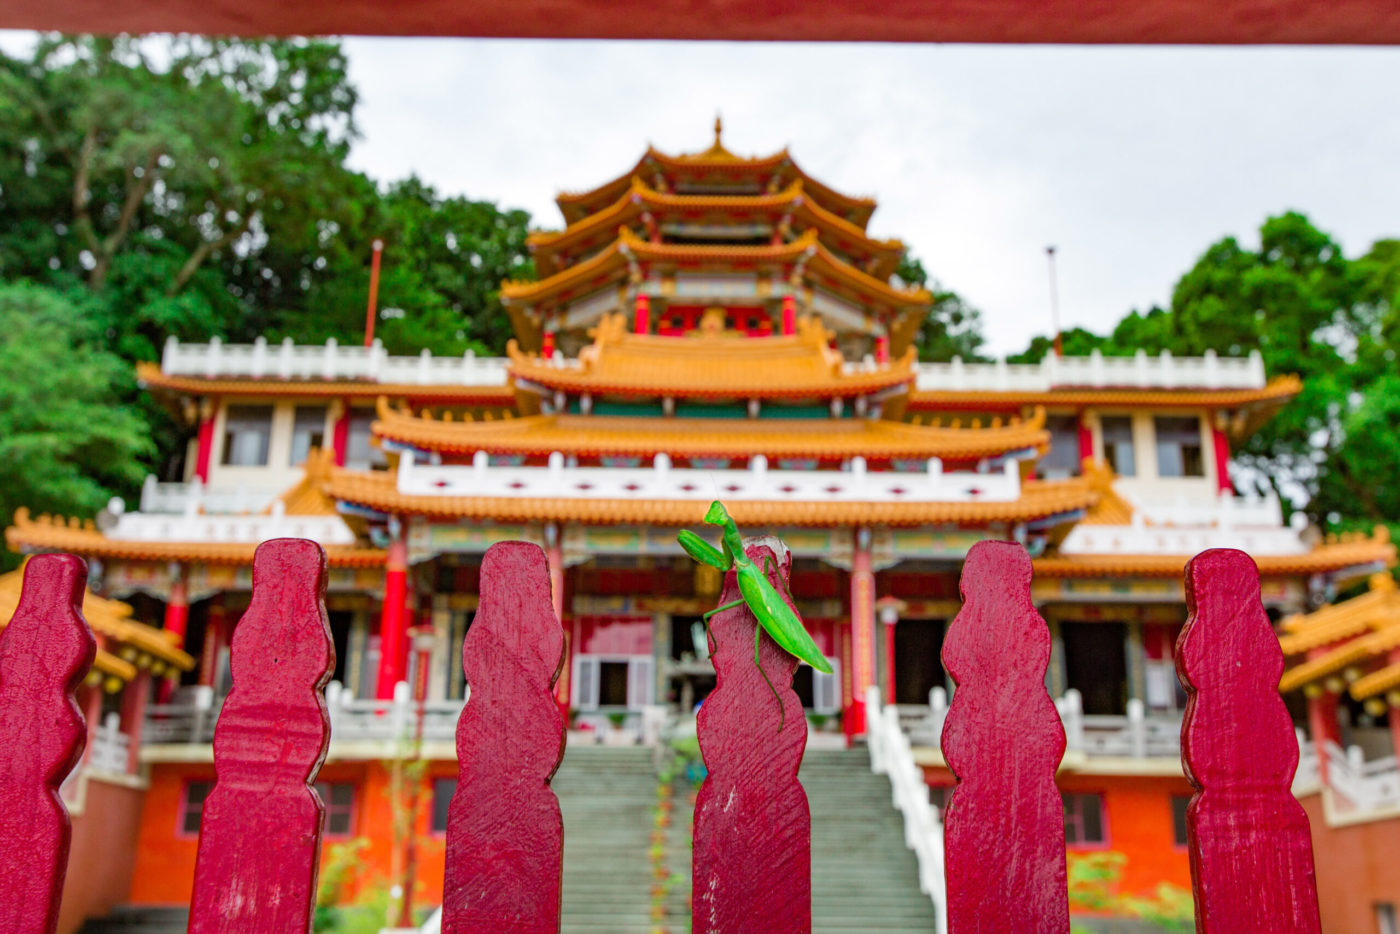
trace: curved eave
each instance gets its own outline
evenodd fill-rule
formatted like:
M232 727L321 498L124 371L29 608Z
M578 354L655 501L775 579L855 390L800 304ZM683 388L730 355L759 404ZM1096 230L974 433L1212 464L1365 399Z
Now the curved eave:
M1262 577L1301 577L1318 573L1350 572L1365 573L1379 566L1393 565L1396 557L1395 547L1388 542L1368 538L1360 542L1345 542L1321 546L1304 555L1258 556L1254 558ZM1082 579L1113 577L1180 577L1191 555L1077 555L1036 558L1033 563L1036 577Z
M1301 391L1301 383L1296 376L1283 376L1270 381L1266 386L1255 389L1149 389L1127 388L1056 388L1044 391L952 390L911 390L908 404L909 410L999 411L1014 410L1030 405L1053 407L1094 406L1098 407L1131 406L1198 408L1230 408L1265 405L1272 406L1282 405Z
M442 521L466 519L508 522L569 521L592 525L642 524L671 527L700 525L709 503L705 501L468 497L440 497L399 494L392 476L339 470L327 484L327 492L341 502L380 513L421 516ZM1007 502L935 503L735 502L726 506L740 526L793 526L804 527L880 525L899 527L952 524L975 526L1041 521L1081 511L1091 506L1096 494L1084 482L1070 480L1027 484L1018 500Z
M627 256L623 253L620 240L615 240L612 244L593 256L545 278L535 281L509 281L502 283L500 294L502 301L509 303L536 303L565 295L573 291L607 284L627 267Z
M256 543L218 543L163 541L136 541L111 539L95 529L71 526L62 520L53 520L46 517L31 519L27 510L21 509L15 515L13 525L5 531L5 540L11 550L22 553L68 552L91 557L137 561L174 561L213 565L252 566ZM384 564L386 553L379 549L333 545L325 547L329 565L339 567L376 567Z
M942 458L945 462L969 462L1029 449L1037 457L1049 449L1049 435L1038 422L982 429L933 428L881 421L844 420L814 424L811 420L761 419L718 423L712 419L661 419L614 416L572 416L542 415L492 422L447 422L415 417L382 407L372 430L382 438L420 450L467 457L480 450L492 453L543 457L555 452L582 457L653 457L660 452L676 457L746 458L757 453L773 458L834 460L859 455L874 460Z
M900 289L851 265L833 254L819 243L808 267L809 270L827 273L839 286L845 286L869 302L900 310L913 306L926 307L932 302L932 293L923 288Z
M418 402L488 407L509 406L514 403L514 392L508 385L470 386L447 384L401 384L360 381L335 381L267 379L225 379L166 375L156 363L137 363L137 381L143 388L190 396L262 397L346 399L373 399L381 396L408 399Z

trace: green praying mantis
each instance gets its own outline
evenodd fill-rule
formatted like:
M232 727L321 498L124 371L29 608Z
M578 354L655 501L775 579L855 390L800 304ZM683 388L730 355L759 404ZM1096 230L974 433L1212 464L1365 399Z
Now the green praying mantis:
M678 533L678 543L695 560L724 572L734 568L742 597L705 613L703 619L709 636L709 617L745 603L760 625L755 631L754 658L760 672L780 705L780 733L785 723L785 706L761 664L759 652L762 632L766 631L780 647L818 671L830 674L833 670L798 616L767 579L772 560L766 556L762 570L747 557L736 525L721 502L713 501L704 518L705 523L721 527L721 551L693 532L684 529Z

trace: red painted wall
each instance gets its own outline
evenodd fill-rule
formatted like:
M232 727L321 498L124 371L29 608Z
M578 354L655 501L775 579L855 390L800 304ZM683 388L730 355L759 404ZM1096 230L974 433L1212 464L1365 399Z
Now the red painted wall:
M65 885L56 934L72 934L80 928L86 918L104 916L115 906L126 902L137 853L137 842L143 792L138 789L89 777L81 814L73 814L71 846Z
M1301 799L1310 821L1315 859L1322 927L1327 934L1375 934L1378 928L1375 912L1375 903L1389 903L1400 908L1400 860L1395 859L1400 850L1400 817L1337 828L1328 827L1323 814L1320 795L1314 794Z

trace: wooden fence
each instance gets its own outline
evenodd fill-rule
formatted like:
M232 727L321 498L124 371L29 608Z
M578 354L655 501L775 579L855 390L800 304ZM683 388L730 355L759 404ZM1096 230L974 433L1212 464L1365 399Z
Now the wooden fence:
M264 543L255 554L253 602L232 636L233 690L220 711L213 739L217 782L204 807L189 930L202 934L273 934L310 931L323 807L313 787L331 735L324 691L335 661L324 609L325 556L314 542L286 539ZM984 541L968 554L961 585L964 603L947 636L942 658L958 686L947 714L942 747L958 780L945 815L946 914L952 934L1067 934L1069 927L1062 804L1054 781L1066 737L1045 684L1051 637L1030 601L1031 561L1018 544ZM1178 642L1178 671L1190 697L1182 729L1182 759L1196 792L1186 812L1198 931L1213 934L1317 934L1320 930L1308 820L1289 790L1299 750L1276 686L1284 663L1259 597L1258 570L1243 552L1216 549L1197 556L1185 569L1189 618ZM560 928L563 825L550 781L565 752L565 725L551 693L565 653L562 630L552 608L547 559L535 545L503 542L489 549L482 564L480 607L462 654L472 693L456 727L460 780L448 816L443 920L445 934L557 934ZM697 731L708 771L694 815L693 930L696 934L806 934L811 931L810 810L797 776L807 725L791 684L796 662L763 634L755 666L756 621L742 605L712 620L717 686L701 709ZM86 732L73 696L93 659L94 639L79 611L86 567L74 556L50 554L28 562L20 607L0 638L0 746L0 929L8 934L53 932L68 856L70 822L56 790L79 757ZM774 538L745 543L756 564L774 556L773 580L790 572L790 556ZM719 602L740 596L731 570Z

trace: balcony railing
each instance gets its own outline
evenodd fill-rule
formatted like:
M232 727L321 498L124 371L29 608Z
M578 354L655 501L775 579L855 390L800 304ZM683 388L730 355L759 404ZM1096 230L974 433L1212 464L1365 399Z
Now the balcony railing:
M1209 548L1236 548L1252 554L1271 555L1303 554L1310 548L1302 539L1299 526L1284 525L1278 499L1271 495L1238 497L1224 493L1214 498L1175 496L1148 497L1130 494L1135 508L1129 525L1077 525L1066 537L1060 549L1063 554L1194 554Z
M965 363L959 357L948 363L923 363L918 366L916 388L921 390L966 391L1046 391L1057 388L1257 389L1267 384L1262 356L1255 352L1243 358L1221 357L1209 350L1202 357L1176 357L1165 351L1154 357L1141 350L1133 357L1107 357L1096 351L1086 357L1060 357L1049 355L1037 364Z
M196 480L190 483L160 482L152 475L148 475L143 483L140 500L141 514L232 515L258 513L267 508L280 490L240 488L210 490L202 481Z
M769 470L765 456L755 455L748 470L712 470L671 467L668 455L658 454L651 469L567 467L561 453L551 454L548 467L491 466L486 452L477 452L470 466L417 464L410 450L400 456L397 484L399 493L424 496L453 496L646 500L651 499L702 501L721 498L727 501L854 502L970 502L1015 501L1020 495L1020 479L1017 462L1007 461L1003 470L995 473L943 472L939 461L933 458L926 473L867 472L864 458L855 457L847 471L799 471Z
M205 344L184 344L171 337L164 346L161 365L164 374L207 378L360 381L390 384L499 386L507 384L507 358L479 358L469 351L461 356L435 357L427 348L413 356L391 356L377 340L370 347L342 346L333 338L322 345L296 345L289 338L272 347L261 337L252 344L224 344L218 337Z
M109 539L136 541L175 541L232 544L255 544L281 537L306 538L324 545L353 545L356 541L355 535L339 515L286 515L282 502L274 500L267 512L255 514L207 513L199 510L207 504L233 506L233 494L225 500L205 495L198 484L154 485L149 480L142 496L143 511L128 514L120 497L110 501L107 512L114 522L105 532ZM250 505L258 501L258 496L250 495L237 502ZM160 491L159 486L180 487L174 491ZM144 508L148 501L158 508L155 512Z

